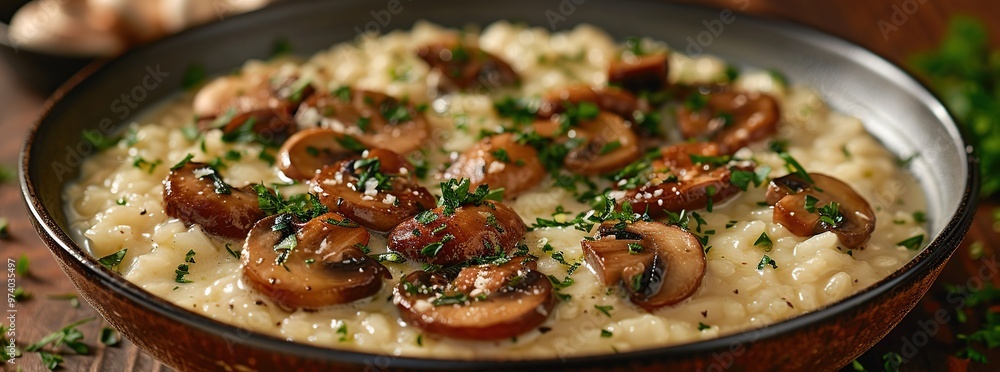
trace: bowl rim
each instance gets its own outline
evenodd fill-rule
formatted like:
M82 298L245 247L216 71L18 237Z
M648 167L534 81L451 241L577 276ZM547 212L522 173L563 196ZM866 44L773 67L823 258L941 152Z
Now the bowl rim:
M253 331L236 342L249 347L331 363L362 364L376 357L390 357L390 366L397 368L475 369L516 368L546 366L563 368L577 366L596 367L630 360L678 357L716 352L738 346L743 346L806 328L855 309L876 298L899 289L902 283L919 279L922 274L946 262L964 237L971 223L978 199L980 174L977 157L964 132L934 93L905 69L853 42L792 21L771 19L740 12L741 21L779 30L784 34L820 45L825 49L848 53L848 59L883 73L892 74L887 77L899 84L911 86L911 94L934 113L938 122L957 135L966 158L967 177L960 204L946 225L920 253L900 268L881 280L836 302L780 322L707 340L631 351L621 353L517 360L485 359L472 360L419 358L331 348L289 341ZM53 253L58 249L71 256L74 265L81 266L86 275L131 301L170 320L218 336L248 331L180 307L148 292L101 265L60 228L41 200L30 170L33 141L40 128L46 123L53 108L61 104L66 95L97 72L111 67L122 58L157 48L163 41L157 41L138 47L113 59L95 61L73 76L46 100L40 115L31 127L19 153L22 160L17 171L22 196L39 233L45 232L42 239ZM314 1L282 1L262 9L230 17L228 21L252 22L263 14L277 13ZM202 32L228 26L212 23L185 30L160 40L176 40L195 37ZM668 7L688 8L717 11L722 9L705 5L672 3L652 1Z

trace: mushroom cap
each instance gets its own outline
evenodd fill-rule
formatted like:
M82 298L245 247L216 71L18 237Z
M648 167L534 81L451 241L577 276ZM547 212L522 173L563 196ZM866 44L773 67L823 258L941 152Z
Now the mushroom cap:
M456 208L452 214L445 216L443 206L422 213L399 224L389 234L389 249L401 253L409 258L417 261L443 265L461 263L477 257L481 257L504 252L509 255L514 252L527 230L525 223L513 209L499 202L484 201L480 206L467 205ZM424 251L426 247L440 243L440 249L433 254Z
M311 179L315 174L326 165L360 155L355 151L347 148L343 145L346 135L328 128L310 128L295 133L284 142L278 152L277 161L278 168L286 177L297 180Z
M626 90L637 93L643 91L660 91L669 85L667 80L669 69L668 59L665 53L651 54L631 57L610 62L608 73L608 84L620 87Z
M771 96L756 92L741 92L719 87L701 87L695 90L689 95L706 95L704 107L693 110L685 104L677 109L678 126L685 138L695 138L710 139L719 144L721 154L732 154L751 143L768 138L777 132L777 123L781 117L779 103Z
M608 112L600 112L595 119L581 122L570 130L570 135L575 139L581 139L583 143L568 152L564 160L564 165L566 169L574 173L586 175L598 175L612 173L639 159L642 155L637 136L631 129L630 125L619 116Z
M403 319L429 333L462 339L489 340L508 339L533 329L545 321L555 305L552 285L546 276L535 270L534 262L518 257L500 266L488 265L471 266L462 270L454 281L450 282L445 276L417 270L403 279L394 291L394 297ZM454 304L434 304L438 294L454 296L465 296L466 301Z
M691 159L691 155L711 157L720 155L719 145L712 143L685 143L661 148L661 157L652 162L653 173L649 177L650 181L634 189L628 190L622 203L630 203L634 211L643 211L654 217L665 216L667 211L677 213L683 210L693 210L705 208L710 200L714 203L720 203L738 194L741 190L730 182L732 171L729 167L701 163L695 164ZM735 168L749 170L754 168L742 165Z
M275 78L268 74L273 72L270 68L247 76L225 77L213 81L199 90L194 99L195 109L199 116L199 127L203 130L221 128L225 134L232 133L242 129L245 125L252 125L250 129L267 140L279 143L286 137L297 130L294 116L301 100L314 94L315 90L310 82L294 76Z
M606 87L597 89L584 84L576 84L550 90L543 96L537 111L537 116L546 119L550 118L554 115L565 112L569 105L577 105L582 102L594 103L602 110L616 114L624 118L631 118L636 111L643 111L647 109L634 95L627 91L614 87Z
M417 56L425 61L431 68L440 72L441 76L437 89L447 92L455 91L488 90L495 89L499 87L516 85L520 83L520 77L509 64L500 58L485 51L476 46L463 43L456 39L452 39L444 42L426 45L417 50Z
M400 223L422 211L436 207L436 198L425 188L418 185L408 176L399 174L405 163L399 156L387 150L369 151L369 159L377 158L380 162L380 172L391 177L388 190L367 189L365 185L358 185L359 177L355 168L358 160L345 160L322 168L310 182L312 191L328 209L342 214L368 228L380 232L387 232ZM388 169L387 164L396 164L393 169ZM384 157L386 162L381 162Z
M217 171L208 164L189 162L177 169L173 169L164 181L164 189L163 196L165 213L184 222L186 226L199 225L206 233L232 240L243 240L257 221L265 217L264 213L259 207L257 194L251 191L232 187L223 181ZM228 190L222 193L216 190Z
M418 149L430 135L429 126L423 115L410 104L385 94L371 91L350 89L346 91L332 94L315 94L306 99L300 106L296 115L296 120L305 125L314 124L353 136L367 147L371 148L376 147L391 150L400 154L406 154Z
M843 245L850 249L860 249L866 244L875 228L876 216L868 202L847 184L833 177L817 173L809 173L812 183L795 174L791 174L772 180L766 194L767 203L774 205L773 220L782 225L797 236L810 236L830 230L837 235ZM828 206L832 203L837 203L839 213L843 217L843 221L834 225L822 221L820 213L823 206ZM807 196L815 198L812 212L806 208Z
M706 269L706 261L702 245L695 235L678 227L659 222L635 221L618 230L615 223L606 222L600 226L594 240L585 240L581 242L587 262L607 287L624 281L633 303L649 311L678 303L694 294L700 286ZM629 244L641 247L636 253L630 252Z
M297 243L282 264L276 263L280 253L274 248L287 236L283 230L274 230L279 215L267 217L256 224L246 239L242 256L244 277L250 286L285 308L314 308L350 302L370 296L378 292L382 285L382 280L392 278L388 270L374 259L365 255L360 247L367 246L370 237L367 230L346 220L344 216L334 213L326 213L304 223L296 223L294 233Z
M533 147L517 143L513 134L505 133L483 139L461 154L458 158L445 172L443 177L456 179L469 178L472 188L485 184L493 188L503 188L505 197L511 198L538 185L546 175L546 171L539 160L538 153Z

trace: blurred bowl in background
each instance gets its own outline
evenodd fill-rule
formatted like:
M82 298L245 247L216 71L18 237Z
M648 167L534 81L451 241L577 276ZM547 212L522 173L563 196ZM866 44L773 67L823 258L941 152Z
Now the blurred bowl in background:
M13 73L11 75L26 87L42 95L47 95L53 91L71 76L93 61L96 57L80 56L65 56L30 50L19 46L11 40L8 30L9 23L18 9L31 1L28 0L5 0L0 3L0 56L10 67Z

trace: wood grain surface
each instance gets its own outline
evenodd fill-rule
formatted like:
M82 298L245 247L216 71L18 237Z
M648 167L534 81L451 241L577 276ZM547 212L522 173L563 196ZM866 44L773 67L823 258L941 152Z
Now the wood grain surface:
M725 0L689 1L684 2L724 7L764 17L791 21L808 25L864 46L900 65L913 53L930 49L940 41L949 18L957 14L974 15L990 25L991 43L1000 46L1000 2L989 0L873 0L809 1L781 0ZM906 355L911 347L915 349L914 356L902 364L902 370L1000 370L1000 349L987 354L995 364L985 365L959 360L950 356L957 350L956 332L969 332L974 325L963 328L952 322L933 332L924 331L938 309L952 310L944 300L944 284L965 284L972 278L980 278L1000 246L1000 225L992 219L1000 202L993 200L983 202L964 245L951 260L932 291L902 324L859 361L869 370L882 370L882 354L892 351ZM0 217L9 218L12 237L8 240L0 240L0 259L16 258L24 254L31 261L29 277L17 277L17 284L32 294L32 298L17 304L17 338L22 347L73 321L98 315L84 302L77 308L71 307L69 301L52 299L47 296L73 293L74 289L32 229L16 183L0 184ZM8 64L0 61L0 163L11 168L17 164L22 138L39 113L44 97L17 82L18 71L11 71ZM67 354L62 369L68 371L154 371L169 370L127 341L113 347L102 346L97 339L99 330L107 324L99 319L80 327L86 337L84 341L93 348L91 355L80 356ZM25 353L16 364L26 371L45 370L37 353ZM976 261L971 258L966 248L972 242L981 242L986 254ZM921 333L930 337L922 347L910 346ZM1000 275L991 275L992 282L1000 286ZM4 365L7 370L16 370L16 366Z

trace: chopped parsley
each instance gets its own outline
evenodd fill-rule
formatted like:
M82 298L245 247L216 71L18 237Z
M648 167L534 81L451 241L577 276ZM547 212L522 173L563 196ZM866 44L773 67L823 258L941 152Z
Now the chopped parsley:
M196 254L196 252L191 249L185 255L185 262L188 263L196 263L194 258Z
M257 193L259 206L264 213L269 216L279 214L290 214L301 221L307 221L324 214L328 212L327 207L321 203L316 195L310 194L293 195L287 199L283 198L278 190L273 191L262 185L258 184L254 184L250 186Z
M450 179L448 181L441 183L441 190L442 194L437 205L443 207L444 216L453 214L456 209L464 205L473 205L477 206L481 205L487 201L503 201L503 188L494 189L490 190L487 184L480 185L471 193L469 192L471 185L471 180L464 178L460 180Z
M610 331L603 329L601 329L600 333L600 337L603 338L611 338L613 335L614 334Z
M81 325L95 320L95 318L88 318L71 323L55 332L49 334L45 336L37 342L29 345L25 348L26 351L33 352L39 351L46 346L50 346L53 351L64 345L78 354L84 355L89 353L90 349L83 341L84 335L77 327Z
M612 152L622 147L622 145L620 141L616 140L606 143L603 144L599 152L600 155L604 155Z
M15 266L15 271L17 275L24 277L30 277L29 265L30 267L30 262L28 258L25 254L21 254L16 261Z
M595 303L594 308L596 309L606 316L611 317L611 311L614 309L612 305L596 305Z
M121 340L116 330L112 328L108 327L103 327L100 332L99 337L100 342L104 345L109 346L114 346L118 344Z
M401 264L399 263L404 263L407 261L404 256L398 253L394 252L385 252L387 253L382 253L374 256L373 258L380 262L387 262Z
M749 185L752 181L755 187L759 187L766 181L771 169L769 166L762 166L753 171L744 170L733 168L731 171L730 183L743 191L747 191Z
M812 195L806 195L805 198L804 203L804 207L808 213L816 213L816 209L815 204L820 201Z
M443 295L431 301L431 305L437 306L452 305L463 304L471 300L465 293L458 292L454 294L448 295Z
M177 170L182 168L193 159L194 155L190 153L188 153L183 159L171 167L170 170L173 171Z
M143 170L147 171L149 174L153 174L154 171L157 166L163 162L159 159L152 161L147 160L138 155L132 163L133 167Z
M757 270L759 271L763 271L764 270L766 266L770 265L773 269L777 269L778 267L775 261L765 254L762 258L757 266Z
M189 266L187 263L178 265L175 271L175 282L184 284L185 283L192 283L192 281L185 278L189 273Z
M637 254L643 252L644 248L641 244L635 243L628 243L627 246L628 250L630 254Z
M698 330L701 331L703 331L711 329L712 327L708 325L701 322L699 322L698 326Z
M830 227L835 228L839 226L844 222L845 218L841 213L839 209L839 203L835 202L831 202L828 204L820 207L818 210L820 217L820 221Z
M754 246L763 248L765 252L771 252L773 245L772 241L766 233L767 232L763 232L754 243Z
M370 188L369 186L370 180L374 185L373 190L384 191L393 189L391 183L393 176L380 172L381 163L378 158L365 158L357 160L353 163L354 173L357 177L357 190L364 192Z
M109 269L117 272L119 271L119 267L127 252L127 248L126 248L119 251L101 258L98 261L101 265Z
M449 234L442 237L441 241L428 244L428 245L421 249L420 253L424 256L431 257L435 257L442 249L444 244L454 239L454 235Z
M713 156L709 156L694 154L689 154L689 157L692 162L696 164L703 164L716 166L720 166L724 165L728 163L732 160L732 157L728 155Z
M230 247L231 243L226 243L225 246L226 251L233 257L237 259L240 259L241 255L239 251L235 251Z
M804 167L787 152L782 151L778 153L778 156L785 162L785 166L789 173L796 174L800 178L811 184L815 183L814 182Z
M347 341L348 337L348 331L346 322L342 321L338 321L338 325L336 330L335 331L336 334L340 336L338 340L339 342L343 342Z
M924 240L925 236L921 234L909 238L904 240L897 243L897 246L902 246L910 250L916 250L920 248Z

